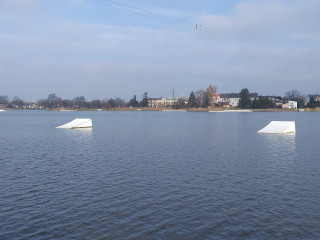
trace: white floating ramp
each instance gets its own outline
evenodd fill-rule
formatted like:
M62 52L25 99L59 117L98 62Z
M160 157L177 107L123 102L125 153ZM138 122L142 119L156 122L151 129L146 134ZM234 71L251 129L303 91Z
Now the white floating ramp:
M77 118L72 121L66 124L56 127L57 128L73 129L78 128L91 128L92 126L92 121L91 119Z
M295 125L295 121L271 121L267 126L262 129L257 132L259 133L294 133L296 132Z

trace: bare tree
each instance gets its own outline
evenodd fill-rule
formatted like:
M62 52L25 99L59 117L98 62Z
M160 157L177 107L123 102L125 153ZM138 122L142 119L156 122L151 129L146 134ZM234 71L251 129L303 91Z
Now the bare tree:
M0 105L7 105L9 102L9 97L5 95L4 96L0 96Z
M114 108L115 106L115 100L113 98L109 98L111 99L108 99L105 103L107 107L109 107Z
M299 108L303 108L305 105L306 97L302 95L299 91L295 90L289 90L291 91L287 91L285 94L284 100L287 101L297 101L298 107Z
M101 101L97 99L95 100L94 100L88 103L89 108L98 108L96 109L101 108Z
M285 94L285 96L288 100L297 101L302 95L299 91L295 90L289 90L291 91L287 91Z
M66 108L72 108L73 106L73 101L68 99L64 99L66 100L62 100L62 106Z
M120 98L116 98L115 101L115 107L121 107L125 105L126 105L126 104L125 100L124 100Z
M207 89L207 93L209 101L209 105L212 107L214 107L216 103L216 98L217 86L213 85L212 87L211 83Z
M23 104L24 106L24 101L18 97L17 96L13 97L13 98L11 102L11 104L18 108L22 108Z
M208 107L209 103L209 100L207 92L203 90L199 90L195 92L195 96L196 106L199 107Z
M35 103L39 106L37 107L43 108L47 108L48 107L47 103L48 105L48 101L45 99L41 99L39 100Z
M176 106L178 108L185 108L186 106L187 99L183 98L178 98Z
M86 100L84 96L78 96L80 97L75 97L73 100L74 103L77 108L81 108L85 106Z
M54 108L57 102L58 98L56 95L57 94L49 94L47 98L47 107L51 109Z

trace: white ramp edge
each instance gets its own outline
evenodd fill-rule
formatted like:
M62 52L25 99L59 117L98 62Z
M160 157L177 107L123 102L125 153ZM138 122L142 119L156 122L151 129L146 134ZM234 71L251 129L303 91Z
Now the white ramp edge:
M295 125L295 121L271 121L267 126L262 129L257 132L259 133L294 133L296 132Z
M78 128L91 128L92 126L92 121L91 119L77 118L72 121L66 124L56 127L57 128L73 129Z

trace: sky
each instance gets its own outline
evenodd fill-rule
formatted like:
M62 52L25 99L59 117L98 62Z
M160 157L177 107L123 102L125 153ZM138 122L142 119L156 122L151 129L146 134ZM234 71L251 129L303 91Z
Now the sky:
M0 95L17 96L28 101L35 101L46 98L51 92L64 99L72 99L78 96L84 96L88 100L113 98L119 97L129 101L135 93L140 100L144 92L148 92L149 97L172 97L173 90L176 97L189 95L191 91L204 90L210 85L216 85L219 93L234 93L246 88L261 95L269 95L284 96L286 91L297 90L305 95L320 93L320 13L320 0L314 0L180 0L4 0L0 0Z

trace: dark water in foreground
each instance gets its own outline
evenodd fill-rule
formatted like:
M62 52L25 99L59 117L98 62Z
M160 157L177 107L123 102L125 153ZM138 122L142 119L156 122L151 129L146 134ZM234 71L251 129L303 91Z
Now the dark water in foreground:
M320 239L320 180L319 113L200 113L178 112L56 112L34 111L8 111L0 113L0 239ZM297 134L277 135L256 134L272 120L296 120ZM58 129L54 128L77 117L91 117L94 125L92 130L78 130Z

